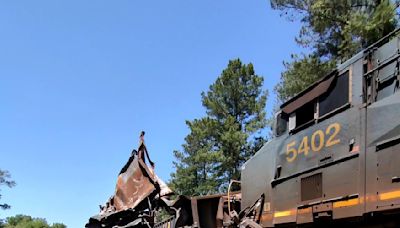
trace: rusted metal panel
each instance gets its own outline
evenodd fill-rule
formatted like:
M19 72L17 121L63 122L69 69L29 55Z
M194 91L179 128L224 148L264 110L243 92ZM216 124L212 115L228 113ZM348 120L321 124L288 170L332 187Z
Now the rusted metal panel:
M191 200L192 213L193 223L193 227L199 227L200 225L199 217L198 213L197 200L193 198Z
M118 176L115 195L113 199L114 203L113 207L114 206L117 211L125 210L129 208L134 208L142 201L152 193L156 188L154 184L156 179L152 172L150 172L144 163L136 157L131 163L126 171Z
M117 179L115 194L107 203L100 214L107 212L113 211L117 212L137 207L140 203L156 191L158 192L160 197L171 194L172 190L155 174L153 169L148 167L143 159L138 156L133 152L126 165L122 169ZM147 153L146 147L142 141L138 150Z
M221 227L228 223L231 218L229 217L227 207L227 203L231 200L232 211L236 211L238 213L240 210L241 192L232 192L228 200L227 194L219 194L203 196L192 197L191 200L192 213L193 223L192 227L199 227L203 228L208 227L212 228Z
M115 193L104 206L102 206L99 214L90 218L89 223L85 226L90 228L105 227L140 227L154 224L154 209L161 206L166 207L170 207L165 202L169 201L165 197L173 193L168 187L154 172L154 163L151 162L142 137L141 135L141 142L139 147L139 151L142 156L138 156L138 154L134 149L128 161L124 166L118 176ZM144 161L144 154L146 154L152 168L149 168Z

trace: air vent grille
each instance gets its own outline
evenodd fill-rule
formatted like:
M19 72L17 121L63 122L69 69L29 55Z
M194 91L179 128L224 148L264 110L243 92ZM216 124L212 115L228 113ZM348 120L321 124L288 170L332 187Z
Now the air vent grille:
M307 177L301 179L301 201L305 201L314 199L321 198L323 193L322 188L322 173L318 173L311 176Z

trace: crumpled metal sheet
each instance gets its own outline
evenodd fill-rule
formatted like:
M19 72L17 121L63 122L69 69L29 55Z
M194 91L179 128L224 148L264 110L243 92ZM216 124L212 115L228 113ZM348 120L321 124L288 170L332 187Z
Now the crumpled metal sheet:
M142 201L154 191L156 190L155 184L155 178L152 172L150 172L144 163L136 157L135 157L129 166L126 172L122 173L118 176L115 195L114 196L114 206L117 211L125 210L129 208L134 208Z
M149 168L143 161L133 154L129 160L125 167L118 177L114 196L113 196L99 214L103 214L107 212L117 212L129 209L133 209L154 192L157 191L161 197L167 195L174 193L161 179L154 174L154 170Z
M147 166L144 160L144 155L147 151L142 138L138 151L133 150L128 161L121 170L118 176L114 195L110 198L104 206L100 206L101 208L99 214L90 218L86 226L91 228L136 226L140 227L143 225L148 226L148 224L154 223L154 209L160 206L160 202L163 202L163 199L167 197L174 192L154 173L153 164L147 154L147 156L152 167Z

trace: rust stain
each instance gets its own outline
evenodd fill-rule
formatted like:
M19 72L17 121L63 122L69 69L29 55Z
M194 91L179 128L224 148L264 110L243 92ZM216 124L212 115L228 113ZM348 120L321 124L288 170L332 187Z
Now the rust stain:
M119 174L114 199L114 206L117 211L125 210L129 208L134 208L143 200L148 196L156 189L150 178L145 177L144 169L141 168L142 165L140 160L136 156L129 166L126 172Z
M159 190L160 196L171 194L172 190L160 179L155 175L153 170L148 167L139 157L134 155L133 159L130 159L130 164L127 164L127 169L118 176L115 193L113 197L109 201L103 209L102 212L116 212L125 210L136 207L144 200L150 195L157 190Z

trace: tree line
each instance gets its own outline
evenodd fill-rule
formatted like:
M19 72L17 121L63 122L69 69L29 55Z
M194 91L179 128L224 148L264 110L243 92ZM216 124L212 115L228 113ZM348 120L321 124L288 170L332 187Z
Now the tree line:
M32 218L31 216L23 215L15 215L17 216L8 217L4 222L0 220L0 228L51 228L66 228L67 226L61 223L55 223L51 225L44 219L40 218Z
M256 74L253 65L242 63L240 59L231 60L209 89L201 94L201 102L206 111L206 115L202 118L186 121L189 131L181 150L174 151L175 160L174 164L175 170L171 175L170 185L177 193L187 195L203 195L224 192L231 179L240 179L240 169L244 162L257 152L268 139L265 132L269 125L265 109L268 92L262 89L264 78ZM294 96L311 84L329 73L339 64L392 31L398 26L398 17L397 8L400 2L385 0L271 0L271 7L275 10L281 12L281 16L290 21L300 21L302 25L295 39L296 43L307 50L307 54L301 53L293 53L291 59L283 62L284 70L281 74L280 82L275 86L274 91L278 99L276 106Z

